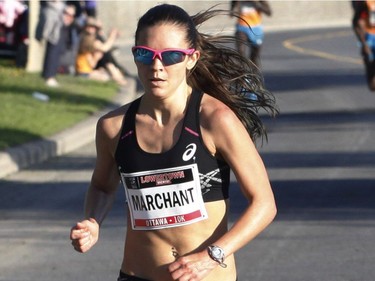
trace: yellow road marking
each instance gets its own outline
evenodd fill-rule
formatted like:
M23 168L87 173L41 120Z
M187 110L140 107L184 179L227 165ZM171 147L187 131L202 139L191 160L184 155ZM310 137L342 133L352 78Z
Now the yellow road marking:
M351 35L351 32L347 31L342 31L340 32L334 32L322 34L306 36L290 39L283 41L283 46L288 49L304 54L306 54L326 59L331 60L356 64L363 64L362 59L356 59L351 57L334 55L329 53L315 50L307 48L303 48L296 45L299 43L303 43L312 41L342 37L345 37Z

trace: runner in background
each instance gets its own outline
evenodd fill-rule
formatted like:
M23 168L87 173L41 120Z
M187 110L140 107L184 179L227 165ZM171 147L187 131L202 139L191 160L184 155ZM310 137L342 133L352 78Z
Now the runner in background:
M352 1L352 5L354 12L352 23L354 32L358 39L361 47L361 53L365 67L367 83L370 90L375 91L375 28L375 1Z
M271 9L267 1L231 1L231 11L240 16L239 17L236 26L237 48L240 53L244 56L248 55L253 63L259 67L260 67L260 57L261 47L263 43L264 35L263 27L262 22L262 14L266 14L267 16L271 16Z

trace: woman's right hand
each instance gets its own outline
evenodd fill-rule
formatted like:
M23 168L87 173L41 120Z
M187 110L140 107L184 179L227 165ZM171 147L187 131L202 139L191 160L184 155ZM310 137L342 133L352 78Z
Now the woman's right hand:
M84 253L91 249L95 245L98 240L99 236L99 225L94 218L90 218L90 219L79 222L71 228L70 237L71 241L72 239L72 244L75 250L79 252Z

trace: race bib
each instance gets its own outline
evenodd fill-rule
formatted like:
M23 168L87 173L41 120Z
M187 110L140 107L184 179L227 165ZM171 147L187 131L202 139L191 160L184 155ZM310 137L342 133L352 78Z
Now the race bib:
M202 197L198 169L196 164L173 168L134 173L121 173L121 178L124 185L126 195L129 207L132 227L135 230L151 230L188 225L207 218L207 214Z

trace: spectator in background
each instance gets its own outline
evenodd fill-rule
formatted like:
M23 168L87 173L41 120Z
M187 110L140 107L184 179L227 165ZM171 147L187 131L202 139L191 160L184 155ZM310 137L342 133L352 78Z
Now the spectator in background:
M71 5L75 6L76 11L75 18L75 24L74 22L77 32L79 33L81 32L84 26L87 16L84 7L84 3L83 1L71 0L67 0L66 3L67 5Z
M129 74L123 65L120 64L115 57L113 53L117 48L116 46L112 46L109 50L103 53L103 57L98 61L96 68L101 68L99 67L106 68L108 71L107 66L109 64L113 64L116 68L120 70L121 74L125 76L129 75ZM96 38L104 44L107 40L102 28L100 27L102 26L99 20L97 20L99 26L98 27L96 35Z
M10 53L10 54L14 52L16 56L16 65L23 68L26 64L27 56L28 34L28 8L24 1L18 0L0 0L0 48L4 49Z
M67 0L65 1L66 5L71 5L75 7L76 12L75 14L76 18L77 18L81 17L84 13L84 9L82 1L72 0Z
M7 27L12 27L14 23L18 16L19 15L25 10L25 7L20 1L16 0L1 0L0 3L0 24L1 24Z
M365 66L366 76L368 87L371 91L375 91L375 59L374 61L375 53L375 1L352 1L352 5L354 12L352 23L353 28L354 32L360 43L361 47L361 54L363 58L363 62Z
M111 80L109 74L105 69L100 67L96 68L98 61L103 57L103 52L99 51L96 51L94 47L94 43L96 39L88 30L91 28L97 28L92 26L88 24L82 32L80 37L80 41L77 55L76 60L76 75L79 76L94 80L103 81L103 82Z
M46 51L43 65L42 76L45 80L47 86L54 87L58 87L59 85L56 79L56 75L60 64L60 57L71 41L71 33L70 26L74 23L75 15L75 7L71 5L67 5L62 1L57 0L46 2L42 7L36 33L36 39L40 41L45 39L47 42Z
M248 46L250 49L250 59L256 66L260 67L260 57L261 47L263 43L264 35L263 27L262 22L262 13L266 14L267 16L271 16L271 9L267 1L231 1L231 10L237 17L238 15L238 20L236 25L237 49L243 56L247 56Z
M60 63L58 71L60 73L74 75L75 73L75 66L76 56L78 51L78 47L80 38L79 36L82 29L84 25L85 19L85 15L82 11L82 7L79 1L66 1L66 6L73 6L75 10L75 15L73 23L69 25L68 31L68 35L66 45L60 57Z
M128 84L120 69L115 66L111 61L106 61L99 66L98 63L112 48L119 34L117 29L112 29L106 41L101 41L98 37L98 33L101 28L101 23L97 20L95 18L89 17L82 32L76 61L76 71L77 75L86 77L90 79L105 81L112 79L122 86Z

